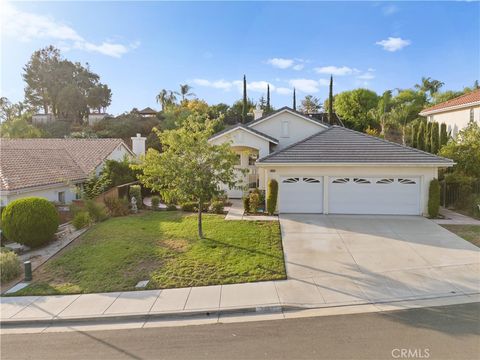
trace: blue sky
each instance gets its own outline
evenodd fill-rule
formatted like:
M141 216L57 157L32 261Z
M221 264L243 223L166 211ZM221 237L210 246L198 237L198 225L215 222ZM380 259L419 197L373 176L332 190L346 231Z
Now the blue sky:
M113 91L113 100L108 112L116 114L138 107L150 106L159 109L154 98L161 88L176 89L181 82L192 85L197 96L211 103L225 102L230 104L241 97L239 82L246 73L249 84L249 97L255 100L265 93L266 83L271 84L273 106L291 105L291 89L296 86L299 99L309 93L323 100L327 97L329 75L333 72L336 92L364 86L380 93L387 89L412 87L424 75L446 82L445 89L459 90L480 78L480 3L476 2L183 2L10 2L2 4L1 73L1 94L13 101L22 100L24 84L21 77L22 68L34 50L52 44L62 49L63 56L73 61L88 62L90 66Z

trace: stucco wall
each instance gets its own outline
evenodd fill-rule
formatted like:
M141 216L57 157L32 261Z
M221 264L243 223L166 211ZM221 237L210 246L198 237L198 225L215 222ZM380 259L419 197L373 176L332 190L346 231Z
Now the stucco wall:
M394 167L388 166L291 166L264 166L259 170L264 172L262 177L263 181L260 188L265 189L269 180L273 178L279 181L280 177L296 175L303 176L321 176L350 177L354 175L362 177L386 177L393 176L420 177L420 201L424 216L428 213L427 207L428 201L428 190L430 181L434 178L438 177L438 170L434 167L408 167L396 166ZM327 194L326 186L328 186L328 182L324 177L324 194ZM324 201L324 211L328 211L325 206L328 201Z
M245 130L241 129L237 129L229 133L219 137L211 140L210 142L215 145L218 145L223 143L230 142L232 146L243 146L252 148L258 150L260 157L268 156L269 152L269 141L252 134Z
M130 157L131 155L128 151L124 145L119 145L107 158L108 160L112 160L119 161L123 160L125 156ZM98 176L103 168L104 164L104 162L97 167L96 172L97 176Z
M325 127L312 121L305 120L298 116L287 112L283 112L257 124L253 124L251 127L255 129L279 140L279 144L275 147L275 151L281 149L287 146L325 129ZM282 124L286 120L288 123L289 132L288 137L283 137L282 128Z
M465 108L461 109L447 112L428 115L427 119L430 121L434 121L440 123L445 123L452 131L453 136L453 131L456 124L457 130L465 128L470 120L470 108ZM474 121L480 124L480 106L475 106L477 107L473 107L474 113Z
M0 195L1 206L6 206L10 202L20 198L29 197L39 197L44 198L50 201L58 202L58 193L64 191L65 193L65 203L71 203L76 197L76 190L75 186L63 185L59 185L59 186L51 188L39 190L35 190L27 192L23 192L18 194Z

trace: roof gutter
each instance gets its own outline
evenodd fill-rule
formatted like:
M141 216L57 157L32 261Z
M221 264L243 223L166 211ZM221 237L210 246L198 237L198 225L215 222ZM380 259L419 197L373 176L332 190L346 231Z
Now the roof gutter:
M340 167L344 166L361 167L367 166L386 167L396 166L397 167L430 167L434 168L451 167L455 165L455 162L447 163L364 163L366 162L360 163L304 163L298 162L292 163L258 162L255 163L257 167L286 167L290 166L321 167Z
M474 106L480 106L480 101L476 101L474 102L458 105L450 106L442 108L430 110L426 109L421 111L418 115L425 116L438 113L446 112L467 108Z

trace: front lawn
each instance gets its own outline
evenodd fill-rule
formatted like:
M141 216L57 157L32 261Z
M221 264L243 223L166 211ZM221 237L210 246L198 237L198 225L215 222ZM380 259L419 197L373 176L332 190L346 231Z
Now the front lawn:
M480 248L480 225L442 225L443 227L459 236Z
M203 215L205 239L199 240L197 236L197 216L178 212L146 212L138 215L110 219L96 225L75 242L72 246L33 273L34 280L32 284L14 295L40 295L124 291L133 290L138 281L149 279L148 289L196 286L260 281L286 278L279 226L278 222L225 221L222 215Z

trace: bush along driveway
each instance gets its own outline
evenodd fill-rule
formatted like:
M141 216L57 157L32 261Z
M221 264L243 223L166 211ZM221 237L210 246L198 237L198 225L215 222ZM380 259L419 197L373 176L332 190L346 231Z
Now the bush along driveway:
M34 280L32 284L14 295L36 295L86 293L134 290L137 283L142 280L150 280L147 289L184 287L284 279L286 278L279 226L278 222L228 222L218 215L204 215L205 239L199 240L197 236L197 216L178 212L145 212L137 215L110 219L95 226L59 255L34 272Z

